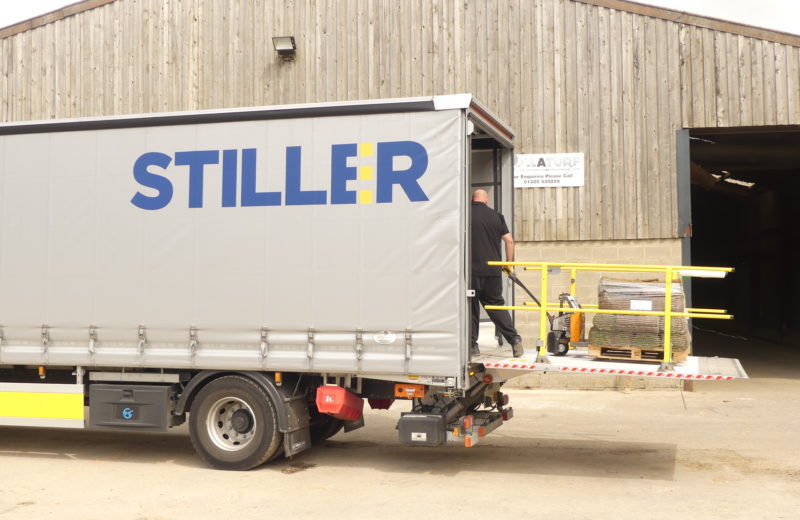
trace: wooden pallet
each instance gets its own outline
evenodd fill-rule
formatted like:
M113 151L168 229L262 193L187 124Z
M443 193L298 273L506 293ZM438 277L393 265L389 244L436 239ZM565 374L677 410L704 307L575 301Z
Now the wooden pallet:
M645 348L633 346L616 346L612 347L592 345L588 345L589 356L597 358L610 359L618 359L641 361L662 362L664 354L663 348ZM675 362L685 361L689 354L688 350L680 351L672 351L672 360Z

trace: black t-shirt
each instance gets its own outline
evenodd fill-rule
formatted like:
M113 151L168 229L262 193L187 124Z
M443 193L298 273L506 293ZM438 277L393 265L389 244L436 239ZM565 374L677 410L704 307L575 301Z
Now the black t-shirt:
M502 215L482 202L472 202L471 208L472 212L471 221L472 276L501 276L501 269L497 266L487 266L487 261L501 261L501 237L510 232Z

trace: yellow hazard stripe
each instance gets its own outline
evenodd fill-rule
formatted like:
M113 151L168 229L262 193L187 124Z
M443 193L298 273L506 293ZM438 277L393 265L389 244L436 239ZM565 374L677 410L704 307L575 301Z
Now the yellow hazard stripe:
M53 419L84 419L84 394L16 392L0 392L0 417L42 418Z

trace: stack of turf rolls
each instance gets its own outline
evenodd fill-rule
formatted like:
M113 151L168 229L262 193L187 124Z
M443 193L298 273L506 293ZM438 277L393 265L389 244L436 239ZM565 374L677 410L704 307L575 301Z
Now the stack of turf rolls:
M649 316L598 314L593 317L593 325L588 338L590 345L605 347L638 347L652 349L663 349L664 341L664 316ZM642 310L663 311L665 307L665 282L656 280L639 281L614 279L605 277L600 280L599 293L599 308L614 310ZM691 341L687 318L671 317L671 346L674 351L685 351L690 349ZM685 312L685 300L682 284L674 281L671 288L672 312Z

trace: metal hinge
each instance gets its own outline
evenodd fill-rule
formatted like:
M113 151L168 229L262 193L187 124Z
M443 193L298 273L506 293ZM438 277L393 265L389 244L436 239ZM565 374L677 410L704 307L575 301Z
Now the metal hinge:
M97 331L96 327L92 326L89 329L89 341L88 348L92 362L94 364L95 356L95 346L97 339Z
M359 328L356 332L356 352L357 360L362 360L363 354L363 330Z
M139 341L137 347L137 354L140 358L141 365L144 365L144 354L145 346L147 342L146 332L146 328L144 325L140 324L138 328L138 337Z
M189 332L189 336L190 344L189 344L191 352L191 363L194 367L196 363L196 358L198 342L197 333L197 329L195 326L191 326Z
M50 341L49 329L48 325L42 325L41 334L41 340L43 347L43 352L47 352L48 345Z
M410 360L412 352L412 331L409 329L405 329L405 343L406 347L405 352L405 359Z
M315 332L313 328L310 328L308 331L307 357L310 361L313 357L314 353L315 340L314 338L315 336Z
M261 354L262 360L266 359L268 354L269 345L268 341L269 329L262 327L260 331L261 343L260 342L261 348Z

